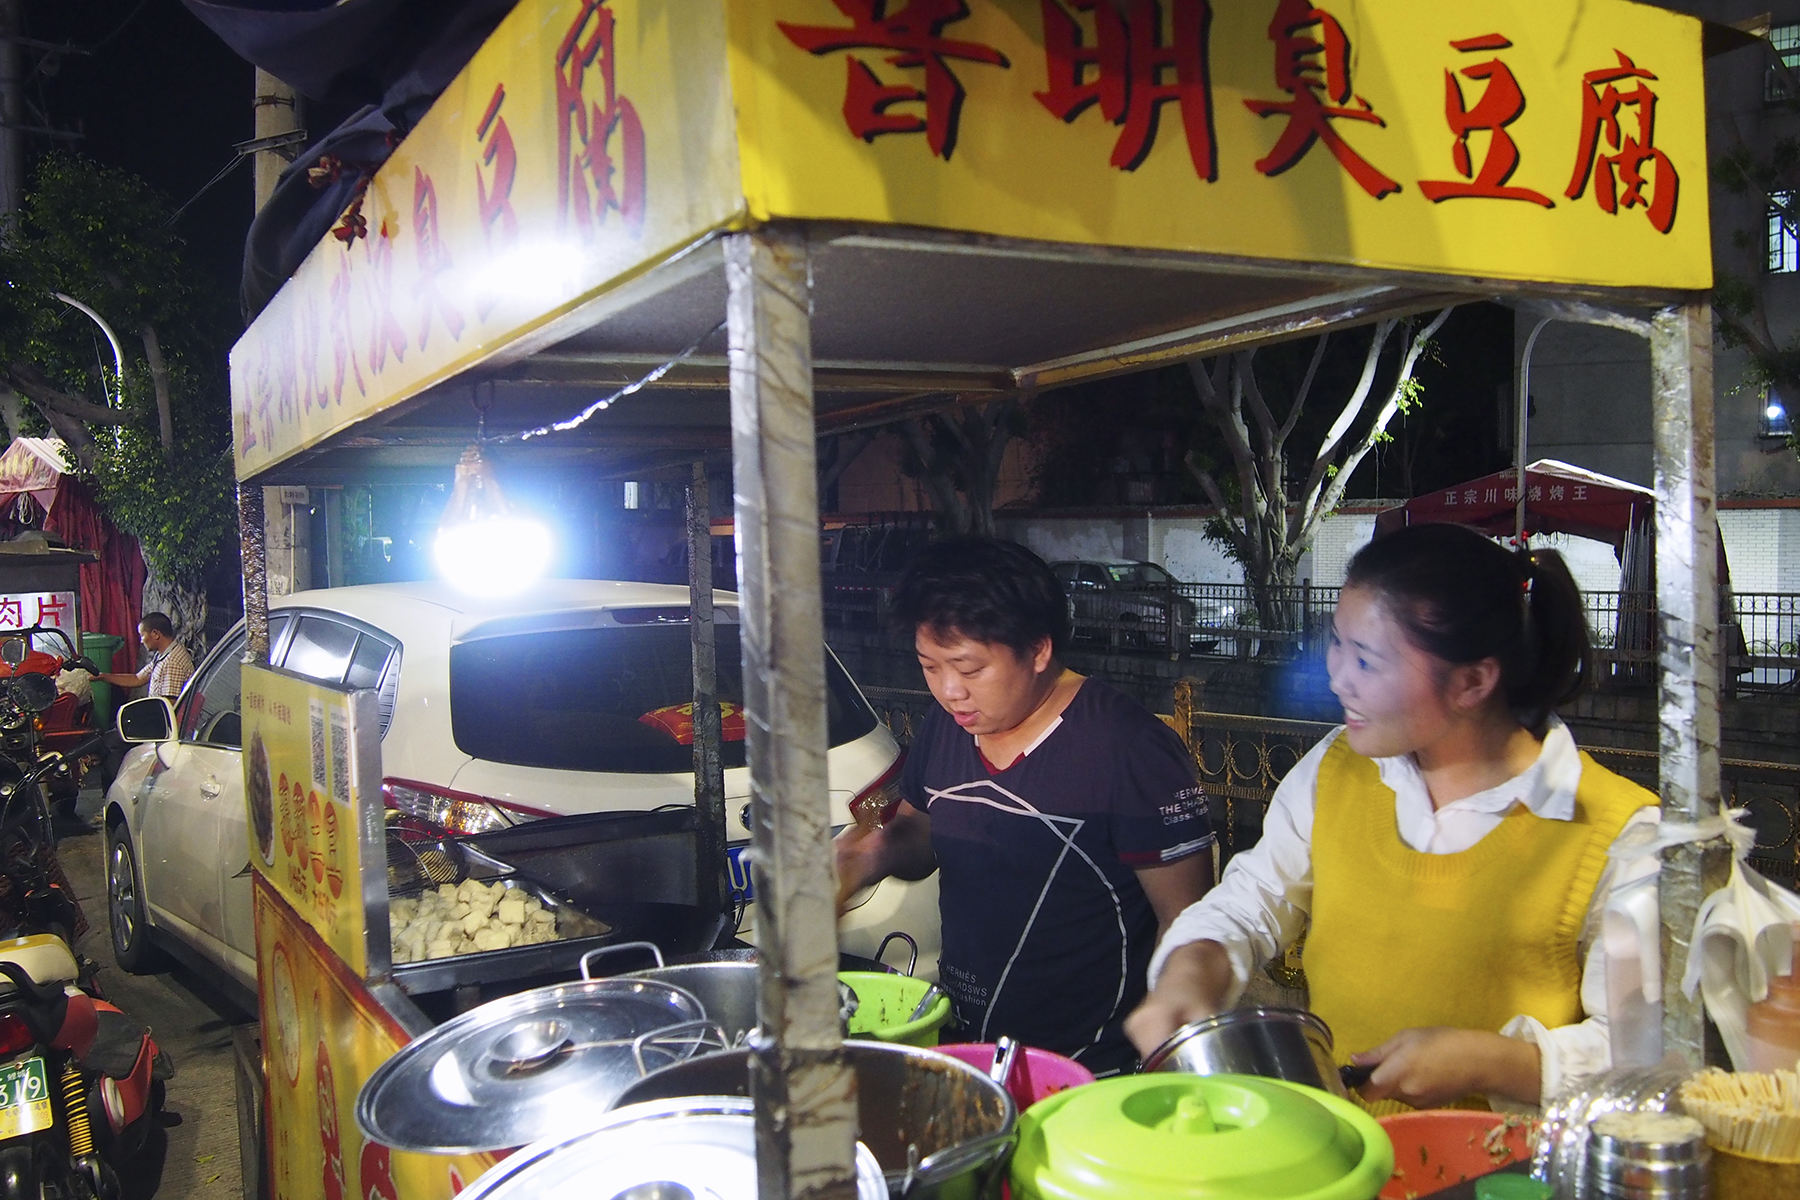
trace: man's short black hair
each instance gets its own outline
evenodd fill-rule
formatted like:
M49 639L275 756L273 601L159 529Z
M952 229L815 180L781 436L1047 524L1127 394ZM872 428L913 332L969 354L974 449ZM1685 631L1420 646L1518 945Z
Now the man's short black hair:
M923 626L941 637L953 633L978 642L1004 645L1021 655L1028 654L1039 641L1048 637L1056 653L1064 649L1069 633L1067 601L1062 587L1046 563L1025 546L998 538L964 535L932 542L906 566L893 594L889 610L897 633L911 638Z
M144 614L139 623L141 630L145 632L154 632L166 638L173 638L175 634L175 629L171 620L166 614L159 611Z

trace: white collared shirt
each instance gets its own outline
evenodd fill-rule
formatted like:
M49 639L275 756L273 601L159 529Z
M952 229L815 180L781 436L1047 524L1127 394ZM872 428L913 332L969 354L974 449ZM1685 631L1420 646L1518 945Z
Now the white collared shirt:
M1253 972L1278 955L1304 928L1313 886L1311 843L1319 763L1343 731L1341 726L1319 742L1285 776L1273 795L1259 843L1232 858L1219 884L1175 919L1152 959L1148 976L1153 986L1170 951L1181 945L1205 939L1221 943L1228 952L1237 985L1228 1001L1234 1005ZM1453 854L1469 849L1495 829L1515 803L1543 819L1572 820L1581 763L1573 738L1562 722L1553 716L1537 760L1525 771L1499 785L1435 809L1418 766L1411 756L1374 759L1383 783L1395 792L1397 832L1405 844L1422 854ZM1579 996L1586 1020L1551 1030L1530 1016L1518 1015L1497 1032L1537 1044L1542 1064L1540 1103L1549 1102L1568 1081L1605 1069L1612 1059L1606 1015L1605 957L1598 935L1607 902L1620 890L1656 873L1658 859L1650 854L1623 862L1610 858L1599 879L1578 940L1584 962ZM1660 811L1652 805L1629 818L1615 845L1638 826L1659 821Z

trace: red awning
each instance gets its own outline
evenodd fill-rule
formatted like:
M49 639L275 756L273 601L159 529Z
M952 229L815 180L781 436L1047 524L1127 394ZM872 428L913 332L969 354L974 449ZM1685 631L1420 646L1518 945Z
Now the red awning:
M1646 488L1554 460L1544 459L1528 464L1525 475L1525 529L1529 534L1562 533L1606 542L1621 550L1630 531L1643 528L1651 522L1653 494ZM1377 515L1377 535L1412 524L1442 522L1466 525L1494 537L1509 537L1514 533L1518 485L1516 471L1512 468L1431 492Z

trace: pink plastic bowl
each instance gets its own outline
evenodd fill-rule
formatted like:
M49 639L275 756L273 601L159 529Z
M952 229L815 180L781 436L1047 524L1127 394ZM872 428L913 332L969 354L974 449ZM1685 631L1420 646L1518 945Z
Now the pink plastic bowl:
M1040 1048L1020 1047L1007 1088L1021 1112L1038 1101L1071 1087L1093 1082L1094 1075L1074 1060ZM949 1055L986 1072L992 1069L997 1047L991 1043L962 1043L933 1047L937 1052Z

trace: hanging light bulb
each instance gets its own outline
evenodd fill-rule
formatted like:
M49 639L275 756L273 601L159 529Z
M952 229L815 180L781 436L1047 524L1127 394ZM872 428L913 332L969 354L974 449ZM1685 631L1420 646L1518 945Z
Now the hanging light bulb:
M455 587L472 594L505 595L524 590L544 574L552 551L550 533L543 524L516 513L505 499L479 445L467 447L457 465L454 485L436 534L434 555L440 574Z

